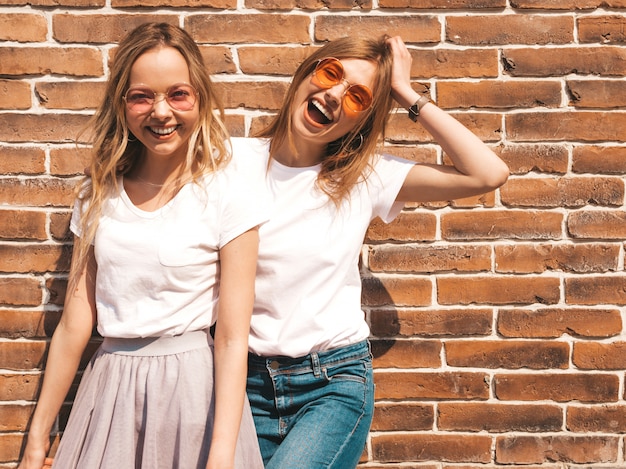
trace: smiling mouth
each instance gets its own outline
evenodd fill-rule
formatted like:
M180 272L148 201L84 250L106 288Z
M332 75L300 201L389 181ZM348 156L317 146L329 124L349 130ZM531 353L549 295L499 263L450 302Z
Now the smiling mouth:
M308 102L308 111L309 115L314 122L325 125L329 124L333 122L333 116L325 109L323 105L316 100L313 99Z
M165 128L161 127L148 127L149 130L153 133L160 136L166 136L170 135L176 131L178 127L179 126L172 126L174 127L169 127Z

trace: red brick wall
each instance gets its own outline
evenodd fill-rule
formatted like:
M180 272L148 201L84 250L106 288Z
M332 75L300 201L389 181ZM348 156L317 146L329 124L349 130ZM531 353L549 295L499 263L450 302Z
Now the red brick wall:
M624 319L626 310L624 181L626 151L626 0L367 0L363 2L298 0L169 0L0 0L0 469L15 468L41 380L47 344L62 309L70 246L66 234L73 188L85 164L86 152L72 143L101 95L110 53L123 33L144 21L157 19L183 25L201 45L227 109L229 128L234 135L246 135L260 127L279 106L290 75L313 46L343 35L401 35L412 50L415 87L429 87L434 98L493 147L512 168L508 183L493 194L445 203L410 205L392 225L372 224L363 252L364 303L374 336L377 408L370 439L361 463L367 468L474 469L513 467L520 469L626 468L624 436L626 432ZM388 137L391 152L420 161L447 160L422 129L400 113L393 118ZM71 401L71 394L57 425L62 430Z

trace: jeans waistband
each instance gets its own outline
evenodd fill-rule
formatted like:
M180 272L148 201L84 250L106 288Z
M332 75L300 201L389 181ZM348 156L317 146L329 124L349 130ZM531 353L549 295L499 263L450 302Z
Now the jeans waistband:
M201 330L186 333L176 336L147 337L143 338L113 338L109 337L105 338L101 346L102 350L109 353L113 353L125 355L146 356L151 356L170 355L184 352L200 348L206 347L213 342L211 337L207 331Z
M316 374L321 367L328 367L342 363L370 358L371 354L370 344L368 339L360 342L346 346L324 351L315 351L305 356L295 358L283 356L259 356L249 352L248 366L250 370L262 371L263 370L273 373L301 371L312 371Z

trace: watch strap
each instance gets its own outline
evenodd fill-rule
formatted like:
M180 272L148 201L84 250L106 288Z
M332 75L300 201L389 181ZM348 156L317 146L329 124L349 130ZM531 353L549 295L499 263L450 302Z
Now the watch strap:
M421 108L427 103L431 101L428 95L422 95L413 105L408 108L408 116L413 122L417 122Z

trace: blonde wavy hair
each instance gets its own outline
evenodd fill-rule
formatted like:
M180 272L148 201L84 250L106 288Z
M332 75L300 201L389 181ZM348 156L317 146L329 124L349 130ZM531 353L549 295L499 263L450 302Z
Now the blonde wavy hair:
M191 135L185 162L179 174L184 174L190 169L195 183L203 175L226 165L230 158L227 148L228 133L223 123L223 108L216 94L199 48L189 34L179 27L164 23L145 23L135 29L122 39L115 53L103 100L92 118L87 132L92 148L92 156L89 168L90 176L77 189L77 203L81 203L84 210L81 217L81 235L76 237L69 285L71 292L86 264L88 251L94 240L104 202L118 191L118 178L132 170L144 152L144 146L129 133L126 120L124 96L129 86L131 68L137 58L146 52L159 47L171 47L177 49L185 59L188 65L191 84L198 94L199 120ZM179 186L185 182L179 179Z
M391 92L392 54L387 42L388 35L376 39L351 37L341 38L330 42L317 50L300 64L294 75L282 106L274 120L256 136L270 139L270 159L274 156L276 150L287 140L294 152L291 112L295 96L299 87L305 80L309 80L318 62L322 59L329 57L340 59L360 59L374 62L378 66L373 88L373 102L369 109L363 112L353 129L342 137L328 144L321 163L321 169L316 182L319 189L326 193L336 205L344 199L355 184L366 179L372 168L373 159L376 154L380 143L384 142L385 130L393 104Z

